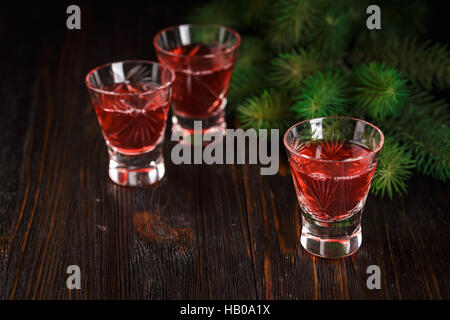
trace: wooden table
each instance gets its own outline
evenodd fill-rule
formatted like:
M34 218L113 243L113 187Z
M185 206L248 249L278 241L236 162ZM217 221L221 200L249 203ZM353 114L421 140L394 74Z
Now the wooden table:
M358 253L346 259L326 260L314 257L305 252L299 242L299 209L291 179L288 175L260 176L258 166L242 165L172 165L169 155L173 142L165 145L167 173L163 182L152 188L125 188L112 184L107 175L107 151L84 85L84 76L91 68L106 62L131 58L155 59L151 41L154 34L162 27L179 22L172 13L183 14L183 7L174 5L171 12L162 9L145 11L122 8L104 10L86 3L83 8L82 31L65 30L65 7L44 8L50 17L45 22L34 12L20 12L31 25L19 29L15 14L4 13L0 24L1 60L0 178L0 298L29 299L186 299L446 299L450 298L449 252L449 185L417 175L410 180L408 196L391 201L369 196L363 218L363 244ZM366 289L367 267L376 264L381 267L382 287L379 291ZM68 265L80 265L82 277L82 290L68 290L66 286Z

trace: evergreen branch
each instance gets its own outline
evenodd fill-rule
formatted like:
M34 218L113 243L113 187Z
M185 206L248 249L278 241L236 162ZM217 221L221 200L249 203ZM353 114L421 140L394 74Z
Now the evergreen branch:
M400 195L406 192L406 181L412 174L411 169L414 168L414 162L411 157L410 153L397 143L393 143L390 139L386 140L378 160L377 168L374 174L371 185L371 192L383 197L386 193L392 200L394 192Z
M318 117L342 114L344 111L347 104L347 101L345 89L347 82L337 73L334 74L329 71L323 75L320 71L310 76L304 81L304 86L300 89L300 93L297 97L296 102L292 110L296 112L299 119L308 119Z
M273 0L245 0L245 8L242 13L244 21L247 26L257 25L255 26L263 26L267 24L270 20L267 13L272 11L272 6Z
M285 129L294 122L294 117L290 111L291 105L291 101L287 93L280 90L270 89L268 90L264 90L261 95L251 97L246 100L243 104L238 106L238 117L243 128L253 128L258 129L262 128L269 129Z
M385 122L384 127L397 136L407 150L411 152L416 163L417 168L425 175L431 176L436 179L443 181L447 181L450 177L450 117L449 106L447 102L443 100L437 100L428 93L415 90L410 99L410 101L405 107L401 115L399 115Z
M330 58L330 57L335 58L341 55L348 45L349 41L351 40L350 33L352 26L349 16L350 11L347 6L337 5L335 4L327 6L323 13L318 18L315 26L307 36L308 47L316 50L316 52L320 52L322 56Z
M219 0L215 0L207 3L194 9L188 16L188 22L192 23L205 24L214 24L227 26L236 28L243 24L240 13L241 12L240 3L235 1Z
M273 54L264 41L244 35L235 66L228 96L229 104L226 112L235 112L243 128L285 128L294 122L295 117L306 118L339 114L357 115L362 118L369 116L375 119L389 138L385 142L372 183L371 192L389 197L406 192L406 182L414 166L422 173L446 182L450 176L450 111L447 103L434 97L421 89L407 87L406 82L428 89L447 89L450 85L450 51L446 45L420 40L415 36L425 33L426 4L421 0L378 1L382 10L383 32L367 31L364 21L366 17L365 10L371 2L367 0L354 1L350 0L214 0L193 11L190 21L198 23L210 23L226 25L236 28L245 27L245 31L260 35L273 48L282 52L268 64ZM326 70L333 66L351 79L353 89L349 90L343 76ZM349 44L359 34L354 49L343 59ZM347 108L349 99L357 107L351 111ZM399 14L398 7L402 7L403 14ZM293 93L297 94L295 100L291 101ZM356 66L353 73L348 67ZM279 88L265 90L270 86ZM411 28L403 28L406 23Z
M418 84L427 89L432 89L433 85L441 89L446 88L450 86L450 51L446 45L429 41L421 41L417 38L411 37L405 37L400 39L396 37L392 37L382 38L378 36L370 36L364 35L358 39L355 48L351 53L350 60L354 64L358 64L361 62L380 61L384 61L388 64L397 68L411 79L414 84Z
M356 24L360 26L360 31L363 27L366 31L367 30L365 24L361 24L361 21L366 18L366 8L373 2L369 0L360 0L356 1L352 0L345 0L347 1L343 1L343 5L348 7L349 13L349 17L353 24L356 25Z
M268 30L268 34L270 41L275 48L291 48L296 45L300 41L302 34L305 34L311 30L319 12L315 6L314 8L314 0L278 0L274 5L272 22Z
M235 70L234 69L231 81L228 95L228 99L231 105L239 105L249 97L260 92L269 86L266 80L265 72L264 68L239 68ZM231 111L231 108L227 108L227 110Z
M401 108L408 97L408 91L406 87L406 82L395 68L389 67L382 63L372 63L368 64L364 64L354 70L353 77L355 87L354 92L354 98L357 108L364 110L371 116L376 119L382 120L387 116L395 113Z
M271 56L271 51L266 47L266 43L262 40L258 38L249 36L243 39L234 68L229 91L228 98L231 105L241 104L244 100L250 96L258 93L268 87L267 78L267 68L265 64L262 64Z
M319 56L316 51L306 51L301 49L297 52L287 53L283 53L272 60L272 70L269 76L269 81L276 86L294 88L298 87L305 78L316 71L323 69L324 63Z
M264 41L257 37L249 36L243 38L239 50L236 63L235 62L234 70L242 68L251 68L258 64L266 61L270 58L272 53Z

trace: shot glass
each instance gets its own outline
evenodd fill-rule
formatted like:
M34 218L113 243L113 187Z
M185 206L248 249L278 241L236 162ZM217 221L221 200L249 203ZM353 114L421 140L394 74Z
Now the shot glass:
M373 175L376 168L378 156L384 142L383 133L375 126L363 120L345 117L325 117L303 121L291 127L284 135L284 144L287 150L293 180L297 196L302 212L302 221L301 244L309 253L326 258L339 258L353 254L358 250L362 242L361 223L362 214Z
M176 77L173 87L172 106L172 130L178 132L184 137L188 137L194 134L202 134L213 131L225 132L226 125L225 118L225 107L227 103L226 98L233 69L241 39L237 32L227 27L212 25L204 25L186 24L169 27L159 32L154 38L153 42L159 61L169 66L175 71ZM199 129L194 130L194 121L201 121L202 132L195 132Z
M165 170L162 147L169 108L172 84L175 76L171 69L156 62L135 60L129 60L102 65L92 70L86 75L85 80L109 153L109 175L112 181L120 185L133 186L146 186L157 182L164 176Z

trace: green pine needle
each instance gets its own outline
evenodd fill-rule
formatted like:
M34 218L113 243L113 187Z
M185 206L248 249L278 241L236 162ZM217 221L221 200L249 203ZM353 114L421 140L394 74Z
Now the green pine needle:
M258 93L268 87L267 75L267 67L265 63L272 53L267 47L265 42L259 38L250 36L242 39L242 44L239 50L238 56L234 68L229 90L228 97L230 104L235 106L242 103L244 101L250 96ZM230 111L230 107L226 109Z
M267 13L272 11L272 6L273 0L241 0L245 3L245 7L242 11L243 18L246 25L251 26L264 26L270 21L267 18Z
M308 47L313 48L323 56L336 58L342 54L351 39L350 32L352 25L350 20L348 7L345 7L334 4L335 5L329 5L319 17L315 26L307 37L308 39Z
M408 97L408 91L406 87L406 80L402 78L399 72L394 68L386 66L384 63L372 63L368 64L364 64L354 70L353 75L355 88L354 91L354 98L357 108L364 110L372 117L379 120L383 120L387 116L395 113L401 108Z
M304 85L300 88L300 93L297 97L296 102L292 109L300 119L308 119L318 117L342 114L347 106L347 101L345 89L347 82L337 73L333 73L329 71L323 75L320 71L310 76L304 81Z
M365 25L360 22L365 20L367 16L366 11L367 7L373 2L369 0L360 0L356 1L352 0L345 0L347 1L342 1L344 6L347 6L349 11L349 17L352 22L354 25L358 25L360 27L359 29L363 28L367 30Z
M435 86L440 89L444 89L450 87L450 51L446 45L429 41L422 41L417 38L411 37L406 37L402 38L392 37L383 38L376 36L370 36L364 35L359 38L353 51L349 59L354 65L364 61L384 61L388 64L397 68L411 79L413 83L420 85L429 90Z
M243 38L239 50L236 63L235 62L234 70L241 68L251 68L260 63L267 61L271 56L271 52L270 48L268 48L266 43L260 38L252 36L248 36Z
M302 34L306 34L313 29L314 22L319 12L319 10L314 5L315 0L278 0L274 5L272 22L269 28L268 34L270 41L274 47L279 49L286 48L291 48L300 42Z
M375 171L371 185L371 192L378 195L384 196L385 194L392 199L394 194L401 195L406 192L407 185L406 181L412 174L411 169L414 168L414 162L411 157L410 153L397 143L394 143L387 139L384 145L379 158L376 171Z
M283 53L272 60L272 70L269 76L270 82L276 86L294 88L298 87L305 78L311 74L323 68L324 63L319 56L316 51L306 51L301 49L300 51L289 53Z
M280 90L270 89L268 90L264 90L261 95L251 97L246 100L243 104L238 106L238 117L242 127L245 128L252 128L259 129L261 128L272 129L276 128L281 129L285 129L294 122L294 117L290 110L292 103L287 93Z
M403 145L411 152L418 168L423 174L445 182L450 178L450 115L449 106L447 102L443 100L438 100L428 93L421 90L415 89L411 96L410 101L404 109L402 113L384 123L384 127L394 134L401 140Z
M226 112L235 112L243 128L286 128L299 119L342 114L363 118L368 117L377 122L387 137L372 183L371 192L391 198L406 192L407 181L413 168L438 180L447 181L450 177L450 109L447 102L435 99L431 94L423 89L448 89L450 85L450 51L446 45L421 40L417 37L426 33L426 3L421 0L399 0L400 4L385 0L381 0L383 32L368 31L365 24L367 6L373 3L368 0L353 1L349 0L214 0L192 11L189 22L220 24L240 29L243 41L236 61L228 95L229 106ZM340 69L346 78L332 71ZM347 52L350 43L354 43L352 51ZM351 88L347 83L347 73L351 82ZM277 50L275 59L273 49ZM404 10L399 13L399 6ZM405 28L405 23L411 27Z
M263 67L245 68L237 68L233 73L228 94L228 100L232 106L240 105L244 101L250 96L254 95L260 92L264 89L268 87L267 79L265 75L266 73ZM231 108L227 108L226 110L231 111Z
M236 28L242 25L241 17L239 13L240 12L239 3L235 1L219 0L215 0L198 7L193 10L188 17L188 22L200 24L214 24L227 26Z

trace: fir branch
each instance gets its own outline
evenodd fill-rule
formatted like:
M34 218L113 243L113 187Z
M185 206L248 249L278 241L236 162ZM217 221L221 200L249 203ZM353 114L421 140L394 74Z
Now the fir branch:
M264 90L261 95L251 97L246 100L243 104L238 106L238 117L243 128L253 128L258 129L262 128L271 129L277 128L280 129L284 129L293 123L294 117L290 110L292 104L288 94L284 91L272 89Z
M410 153L397 143L393 143L389 138L385 143L381 151L376 170L373 177L371 185L371 192L383 197L386 193L392 200L394 193L401 195L406 192L406 181L412 174L411 169L414 168L414 162L411 157Z
M272 53L270 49L264 41L260 38L252 36L248 36L243 38L239 50L236 63L235 62L234 70L242 68L250 68L255 67L255 65L266 61L270 58Z
M244 34L242 43L231 81L228 97L229 105L226 112L235 111L244 128L285 128L292 124L296 115L302 118L350 113L346 107L350 98L356 106L351 115L361 117L370 116L378 121L388 138L382 151L371 189L373 193L391 197L406 192L406 181L415 165L421 173L446 182L450 176L450 114L448 104L421 90L409 90L403 75L412 83L428 89L435 88L444 89L450 86L450 52L445 45L404 36L408 34L423 34L425 30L422 0L399 0L400 4L385 0L379 0L382 8L383 32L368 31L365 27L365 9L371 2L367 0L354 1L312 0L215 0L192 12L190 22L222 24L236 28L245 26L245 31L260 34L274 49L284 52L267 63L272 54L263 41ZM329 72L321 73L333 64L336 68L348 70L348 61L352 67L366 62L351 74L353 97L347 96L348 87L342 76ZM350 55L343 59L348 42L360 34ZM296 91L298 101L292 101L291 96ZM398 6L403 8L404 14L398 14ZM266 90L270 85L280 88ZM412 28L403 28L406 22Z
M300 90L300 94L296 97L296 102L292 110L296 112L298 118L303 119L342 114L344 111L347 104L347 99L345 89L347 83L344 78L337 73L328 72L324 74L319 71L313 75L309 76L304 82L304 84Z
M271 0L242 0L245 4L245 8L242 13L244 22L248 26L265 26L271 20L268 17L268 13L272 11L272 7L273 1Z
M254 68L239 68L233 71L232 79L231 79L229 91L228 98L230 105L235 106L240 104L244 101L250 96L256 94L260 92L264 89L268 87L268 84L265 77L266 72L264 68L260 67L256 67ZM231 111L231 108L226 107L228 111Z
M354 98L357 108L364 110L375 119L382 120L388 115L396 113L404 103L408 97L408 91L406 87L406 80L402 78L399 72L394 68L386 66L384 63L372 63L368 64L364 64L354 70L353 75L354 87Z
M302 34L308 33L312 28L319 12L319 10L314 6L315 0L278 0L274 5L272 22L268 31L268 36L273 46L279 49L291 48L296 45L300 41Z
M214 24L227 26L237 28L243 24L240 13L241 12L240 3L236 1L222 0L214 0L196 8L189 14L188 18L188 22L192 23L205 24Z
M373 2L369 0L360 0L356 1L352 0L345 0L347 1L342 1L344 6L347 6L349 11L349 17L351 21L354 25L358 25L360 26L360 30L362 29L367 30L366 25L361 23L366 16L366 10L368 6Z
M450 117L449 106L447 102L443 100L437 100L427 92L420 91L416 89L413 93L408 104L404 108L402 114L392 118L385 122L383 126L398 137L407 150L411 152L416 163L417 168L425 175L431 176L437 180L446 181L450 178Z
M298 87L305 78L316 71L323 69L324 63L319 56L317 52L313 50L307 51L300 49L299 51L288 53L282 53L271 61L272 69L269 75L269 81L276 86L294 88Z
M349 16L350 11L347 6L344 6L335 4L333 5L328 5L322 14L317 19L315 26L307 36L308 47L316 50L316 52L320 52L322 56L330 58L336 58L342 55L348 44L351 39L350 35L350 31L352 27Z
M263 63L270 57L271 52L267 47L265 42L258 38L249 36L244 38L235 64L229 90L228 97L231 105L241 104L244 100L250 96L258 93L269 86L267 79L267 66Z
M450 51L446 45L429 41L422 41L414 37L405 37L400 39L396 37L389 37L383 38L379 36L371 36L363 35L358 40L350 56L350 61L354 64L358 64L362 62L379 61L384 61L388 64L397 68L411 79L414 84L418 84L427 89L432 89L434 85L441 90L450 86Z

